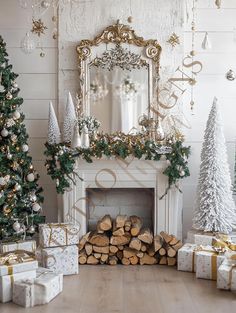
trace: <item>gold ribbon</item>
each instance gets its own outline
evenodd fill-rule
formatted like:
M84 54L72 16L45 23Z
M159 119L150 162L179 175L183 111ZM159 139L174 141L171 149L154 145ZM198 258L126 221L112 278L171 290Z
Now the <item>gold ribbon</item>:
M50 229L49 239L48 244L49 247L53 241L57 246L58 246L62 245L54 239L53 236L53 229L57 229L58 228L64 230L65 234L66 242L65 244L67 247L68 243L68 236L71 235L73 236L78 234L80 230L80 229L75 232L70 231L68 228L69 225L68 224L58 223L52 224L48 223L50 224L46 224Z
M0 255L0 266L3 265L4 265L8 267L8 275L12 275L13 271L13 263L16 264L34 261L35 260L35 256L33 253L23 250L17 250L13 252L8 252L1 254Z

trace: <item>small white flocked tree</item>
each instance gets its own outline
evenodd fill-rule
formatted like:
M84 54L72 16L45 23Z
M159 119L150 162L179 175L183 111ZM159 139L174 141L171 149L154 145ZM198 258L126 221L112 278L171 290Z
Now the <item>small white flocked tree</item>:
M65 142L71 142L72 140L72 139L74 128L76 121L76 114L75 109L72 98L72 97L69 91L68 94L65 112L65 116L63 126L63 138Z
M198 183L197 198L193 223L193 227L200 230L207 231L229 233L235 228L236 220L236 210L232 195L232 187L228 161L222 121L216 97L215 97L208 119L204 136L204 140L201 153L201 160L199 180Z
M49 107L49 113L48 130L48 143L51 144L56 144L60 143L61 139L61 136L59 127L57 118L51 101L50 100Z

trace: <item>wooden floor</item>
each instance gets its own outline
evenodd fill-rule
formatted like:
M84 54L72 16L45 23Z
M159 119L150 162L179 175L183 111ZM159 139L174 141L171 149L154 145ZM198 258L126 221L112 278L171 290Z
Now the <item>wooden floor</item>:
M98 266L92 266L86 265L80 267L80 274L76 276L65 277L63 293L53 300L50 304L29 309L27 309L27 312L38 313L127 313L232 313L236 312L236 293L225 291L217 290L216 283L212 281L196 279L193 273L178 272L175 268L170 268L162 266ZM26 310L9 302L8 304L0 304L0 313L16 313L26 312Z

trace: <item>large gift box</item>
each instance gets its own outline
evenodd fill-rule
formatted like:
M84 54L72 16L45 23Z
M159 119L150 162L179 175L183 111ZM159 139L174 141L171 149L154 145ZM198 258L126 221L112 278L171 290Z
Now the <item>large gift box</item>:
M32 271L23 272L10 275L0 276L0 302L4 302L2 303L8 302L12 300L12 296L13 286L14 282L21 280L35 278L36 276L36 270L32 270Z
M53 223L49 224L43 224L39 225L39 240L40 246L45 248L48 247L66 246L71 245L75 245L79 243L79 236L80 226L77 224L67 223L63 223L55 224L57 223Z
M31 307L48 303L58 295L63 289L63 274L54 272L44 268L38 268L36 279L32 279L15 282L13 288L13 301L14 303L24 307Z
M42 265L43 267L54 271L64 273L62 274L67 275L78 274L79 270L78 257L78 247L75 245L71 246L59 247L50 248L46 248L42 249Z
M34 255L32 253L24 251L25 250L19 250L17 251L0 254L0 276L10 275L23 272L30 271L34 270L38 268L38 263L35 259Z
M207 279L212 280L217 280L217 271L218 269L225 259L225 254L216 252L214 248L208 247L203 247L201 252L199 250L196 256L196 277L199 278Z
M18 250L24 250L29 252L33 252L33 254L36 250L36 241L34 240L24 240L26 241L21 240L23 241L13 242L1 243L0 246L0 253L12 252Z
M196 244L192 244L186 243L188 244L184 244L178 251L178 263L177 267L179 271L195 272L196 268L196 254L198 250L198 246Z
M217 278L217 288L221 289L230 290L236 290L236 263L230 262L230 261L226 259L220 266L218 269Z

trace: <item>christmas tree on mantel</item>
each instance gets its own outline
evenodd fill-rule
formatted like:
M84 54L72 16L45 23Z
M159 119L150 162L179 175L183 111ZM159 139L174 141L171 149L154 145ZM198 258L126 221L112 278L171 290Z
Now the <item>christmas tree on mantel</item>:
M196 204L195 213L193 221L193 228L200 230L214 232L230 233L235 228L236 220L236 212L235 205L232 194L232 186L227 155L225 140L223 129L222 121L216 97L215 97L207 123L201 154L201 161Z
M19 76L12 71L12 65L8 64L6 45L0 35L0 240L12 240L34 234L37 228L37 224L43 221L43 217L39 216L41 209L41 203L43 199L41 195L42 189L37 185L38 176L32 164L32 159L28 154L28 146L27 141L28 137L24 123L24 115L18 110L23 102L23 99L18 97L19 89L15 80Z

